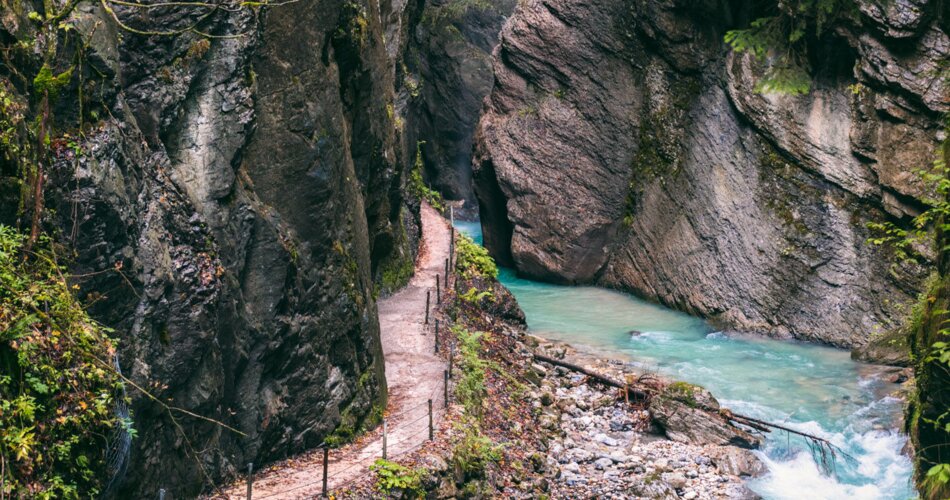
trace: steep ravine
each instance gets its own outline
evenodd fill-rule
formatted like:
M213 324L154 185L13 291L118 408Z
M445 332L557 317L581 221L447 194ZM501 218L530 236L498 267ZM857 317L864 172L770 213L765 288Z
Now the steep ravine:
M214 423L167 411L130 387L135 432L130 449L119 450L125 467L117 471L111 495L121 498L153 498L162 487L174 498L192 497L252 463L261 465L316 446L334 431L347 435L387 401L376 305L376 294L408 278L398 273L414 260L418 206L403 198L406 154L391 110L400 86L394 76L422 2L316 0L284 6L207 11L186 6L152 9L144 18L132 8L115 7L119 18L141 30L165 30L196 22L201 33L143 36L120 29L97 3L80 3L72 22L89 43L82 54L86 113L93 108L75 152L58 148L46 193L46 229L74 252L69 265L93 317L115 330L120 368L132 380L169 404L233 427L243 436ZM41 1L3 7L2 33L4 45L35 38L29 12L44 12ZM56 132L77 136L75 117L80 92L73 81L55 104ZM3 222L14 223L16 190L4 190ZM2 77L22 93L28 93L6 69Z
M896 324L925 272L911 265L892 269L885 251L866 245L867 221L904 221L920 209L921 187L906 165L926 164L944 133L937 122L946 108L944 83L928 76L948 54L945 1L914 0L915 9L882 12L868 3L862 8L870 31L840 25L824 50L848 63L818 69L813 92L805 97L760 96L751 90L759 68L722 47L722 31L742 20L738 2L524 0L313 0L207 11L184 4L146 9L114 2L115 16L141 31L175 31L174 35L132 33L96 2L79 1L66 30L36 33L48 1L2 2L0 49L18 59L0 64L0 84L35 115L40 107L32 76L40 73L38 53L16 51L72 30L85 42L54 61L53 74L71 74L52 102L52 163L44 190L43 232L60 244L78 297L117 340L116 366L163 405L127 385L136 438L113 450L107 497L152 498L161 487L173 498L192 497L242 472L248 462L262 466L315 447L331 436L341 441L376 423L388 399L376 299L407 283L419 247L419 202L407 194L418 146L426 182L450 198L479 202L487 247L526 276L552 281L614 286L733 327L850 346ZM6 156L0 159L0 223L25 225L24 181Z
M562 283L590 283L620 288L683 311L709 318L721 326L852 347L865 344L871 335L896 327L917 291L925 271L914 266L892 267L888 251L867 244L867 222L904 221L919 211L923 189L914 170L930 165L944 133L939 118L947 109L945 84L936 69L950 54L944 1L896 2L883 12L872 2L860 2L861 26L841 24L817 44L811 93L803 96L762 95L753 91L761 70L749 57L732 54L722 41L725 30L743 25L752 11L742 2L654 2L531 0L521 3L503 29L494 57L495 81L476 134L475 183L487 245L495 256L527 277Z
M470 208L475 207L471 163L473 138L483 99L491 90L493 79L491 55L502 26L515 7L513 0L435 0L426 2L419 21L409 40L409 48L403 69L406 88L405 136L408 146L419 144L426 177L433 187L450 199L465 200Z

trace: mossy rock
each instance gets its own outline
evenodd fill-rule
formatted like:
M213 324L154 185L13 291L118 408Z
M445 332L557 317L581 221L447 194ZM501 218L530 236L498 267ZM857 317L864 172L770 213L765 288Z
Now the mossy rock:
M661 393L660 397L671 399L683 403L692 408L697 408L715 411L719 410L719 402L712 396L710 392L703 387L685 382L674 382L665 387Z
M872 337L866 345L852 350L851 355L852 359L867 363L906 367L912 365L911 353L908 335L903 328L895 328L880 335Z

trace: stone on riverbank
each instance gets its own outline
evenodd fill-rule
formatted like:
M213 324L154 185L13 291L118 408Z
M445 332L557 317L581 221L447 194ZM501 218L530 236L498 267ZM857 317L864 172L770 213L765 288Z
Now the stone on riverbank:
M756 448L762 443L760 439L731 424L717 412L720 407L718 401L705 389L699 386L682 383L675 383L668 386L650 401L649 410L654 421L659 424L668 438L674 441L698 445L730 445L745 448Z

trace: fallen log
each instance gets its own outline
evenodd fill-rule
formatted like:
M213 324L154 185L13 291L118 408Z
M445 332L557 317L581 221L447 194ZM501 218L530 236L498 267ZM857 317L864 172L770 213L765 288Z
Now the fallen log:
M734 413L727 409L719 409L717 413L727 420L751 428L760 432L770 432L775 429L797 435L806 439L813 445L819 448L817 459L827 468L831 468L827 455L824 450L830 451L830 456L832 460L838 453L850 459L855 460L852 456L826 439L781 425ZM656 391L651 387L634 387L629 384L625 384L585 368L581 366L540 354L534 353L534 359L561 367L583 374L604 385L627 390L629 394L633 395L642 400L648 400ZM701 408L705 411L710 412L716 411L708 408Z
M781 425L742 415L732 413L731 411L726 410L720 413L727 413L724 416L732 421L748 427L760 430L764 428L763 432L768 432L772 429L776 429L803 437L813 442L824 445L831 449L836 454L840 454L852 460L856 459L847 453L842 449L826 439Z
M642 400L647 400L650 396L650 391L636 388L592 371L578 365L563 361L547 356L535 353L534 359L554 365L563 367L573 371L581 373L602 384L621 389L626 389L629 394Z

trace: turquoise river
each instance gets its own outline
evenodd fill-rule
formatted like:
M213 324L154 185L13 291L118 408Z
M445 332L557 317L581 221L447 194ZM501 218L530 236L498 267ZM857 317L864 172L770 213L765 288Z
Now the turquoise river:
M775 422L829 439L854 458L837 460L835 474L823 475L804 441L773 432L760 454L770 469L768 476L750 481L749 487L766 499L906 499L916 497L910 481L912 466L909 458L901 453L907 438L897 431L903 402L889 395L896 387L886 382L881 368L853 362L846 350L716 331L700 319L659 306L626 294L595 287L559 286L521 279L509 270L502 270L500 280L513 292L525 313L530 333L547 339L567 342L583 351L624 360L639 368L705 386L727 407L736 412ZM456 222L457 227L480 242L482 233L478 223ZM631 329L643 333L631 336Z

